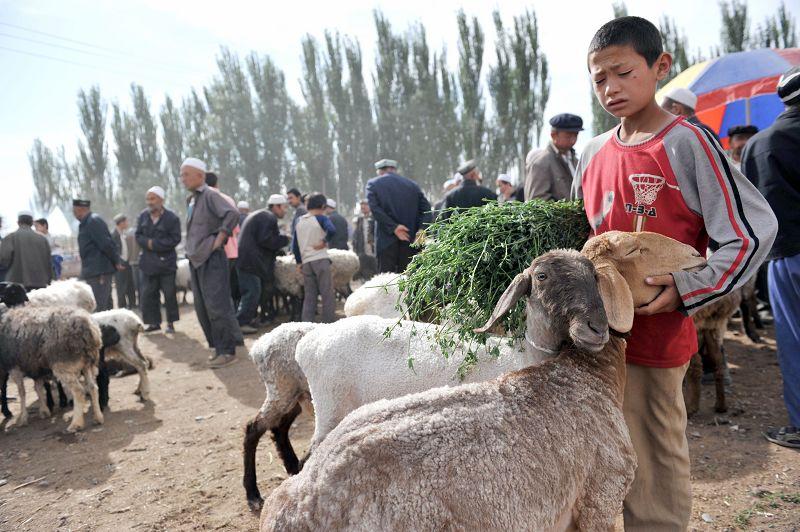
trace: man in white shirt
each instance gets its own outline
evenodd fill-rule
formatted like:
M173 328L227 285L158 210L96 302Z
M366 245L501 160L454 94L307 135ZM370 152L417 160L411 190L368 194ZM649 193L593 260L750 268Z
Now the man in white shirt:
M136 305L136 298L135 287L132 270L130 263L130 250L128 244L128 233L129 223L127 217L123 214L119 214L114 217L115 228L112 232L112 238L119 254L122 264L125 268L116 272L115 277L117 300L117 308L135 309Z

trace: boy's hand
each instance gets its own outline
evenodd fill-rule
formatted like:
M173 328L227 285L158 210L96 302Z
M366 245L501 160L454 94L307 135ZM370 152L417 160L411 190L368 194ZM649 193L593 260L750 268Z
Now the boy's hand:
M664 289L653 301L646 305L635 309L635 314L642 315L650 315L667 312L671 312L677 310L681 304L681 300L680 295L675 285L674 277L670 274L649 277L645 280L647 284L653 286L663 286Z

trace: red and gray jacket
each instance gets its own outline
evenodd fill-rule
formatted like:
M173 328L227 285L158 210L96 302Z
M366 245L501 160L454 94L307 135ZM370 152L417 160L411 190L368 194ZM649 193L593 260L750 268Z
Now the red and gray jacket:
M707 266L697 272L672 272L683 303L682 311L649 316L636 316L626 355L628 362L653 367L677 367L685 364L698 349L693 321L687 317L702 307L717 300L745 282L765 259L775 238L777 227L775 216L764 198L730 161L718 143L706 131L678 117L658 134L639 144L624 144L618 137L618 127L591 140L582 154L576 171L573 194L584 199L587 216L595 234L612 230L657 232L690 245L705 255L709 236L721 245L709 259Z

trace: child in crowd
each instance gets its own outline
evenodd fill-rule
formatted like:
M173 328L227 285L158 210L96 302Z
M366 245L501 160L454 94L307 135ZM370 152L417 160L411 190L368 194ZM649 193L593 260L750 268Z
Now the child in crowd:
M668 75L673 58L662 49L662 37L655 25L640 17L622 17L604 24L593 37L588 54L588 67L596 96L603 107L622 122L615 128L592 139L583 152L575 173L574 194L584 199L587 216L595 235L612 230L658 232L690 245L705 255L709 236L721 245L701 271L666 273L647 280L664 289L651 303L638 309L627 348L627 374L623 410L638 460L637 475L624 503L625 530L686 530L691 512L690 467L682 383L690 359L697 350L696 332L689 314L727 294L753 276L769 251L777 231L775 216L762 196L729 160L718 143L707 132L662 109L654 100L658 83Z
M318 192L309 196L306 203L307 212L298 219L294 229L292 240L292 249L299 268L304 276L304 298L302 310L302 321L315 322L318 295L322 300L322 321L327 324L335 320L335 296L331 266L327 250L328 242L337 233L330 219L324 213L327 203L326 197Z

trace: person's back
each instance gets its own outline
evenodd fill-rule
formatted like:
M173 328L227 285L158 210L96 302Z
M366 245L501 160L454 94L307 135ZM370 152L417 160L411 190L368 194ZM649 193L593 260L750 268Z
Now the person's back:
M266 274L268 260L275 257L277 249L271 249L262 242L262 234L270 227L277 233L278 221L277 216L266 209L260 209L249 213L241 229L238 240L238 250L239 254L237 267L241 270L262 275Z
M769 128L761 131L749 140L742 157L742 171L754 184L764 196L778 217L779 224L778 233L769 258L788 257L800 254L800 104L786 109Z
M50 248L46 238L42 235L35 232L29 224L21 223L18 229L5 237L0 245L0 263L7 268L6 281L22 284L27 289L42 288L48 285L52 279L52 266L50 256Z
M79 250L81 261L81 278L86 278L116 272L115 264L118 259L114 258L115 250L109 229L105 221L95 213L89 213L87 217L80 222L78 238Z
M307 202L307 213L298 220L293 238L292 249L297 263L303 274L304 286L304 298L302 312L302 321L315 322L318 295L322 300L322 321L326 323L334 321L336 304L331 263L327 251L327 243L334 237L336 230L330 220L323 214L327 201L323 194L311 194Z
M444 208L453 208L464 209L483 206L488 202L497 200L496 193L472 180L465 179L460 186L449 192L445 199Z
M336 229L336 234L330 242L330 247L333 249L338 249L345 250L349 249L348 244L349 225L347 221L338 211L334 210L327 215Z
M304 264L315 261L329 258L326 245L318 248L319 243L326 240L326 232L320 224L316 215L307 212L299 218L295 228L296 239L302 263Z
M395 173L387 173L368 180L367 187L368 194L370 190L380 202L384 210L394 219L407 227L412 238L421 227L420 205L419 198L422 192L418 184L410 179ZM392 230L379 222L379 231L388 235L392 235ZM370 201L370 207L374 213L375 209Z

